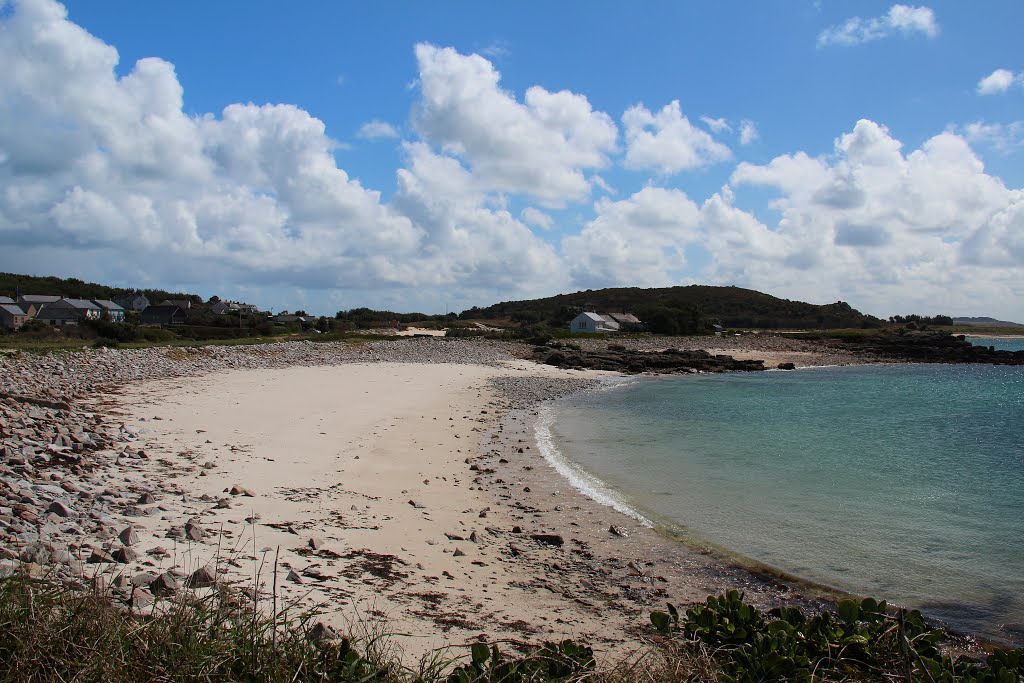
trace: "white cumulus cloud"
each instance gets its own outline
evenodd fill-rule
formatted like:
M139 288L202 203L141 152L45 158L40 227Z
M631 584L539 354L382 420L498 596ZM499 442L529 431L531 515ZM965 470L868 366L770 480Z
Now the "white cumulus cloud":
M990 74L980 80L977 85L977 93L983 95L989 95L1003 93L1010 89L1015 83L1024 84L1024 74L1016 74L1010 70L1001 68L995 70Z
M655 114L640 103L631 107L622 115L627 146L624 166L633 169L649 169L665 175L697 168L733 158L731 150L707 132L692 125L689 120L682 112L678 101L674 100Z
M425 140L462 159L482 184L491 190L527 194L546 206L562 206L567 202L586 198L592 189L583 171L607 166L617 138L617 128L608 115L593 110L586 97L567 91L551 92L539 86L529 87L520 103L513 94L499 88L500 75L489 61L478 55L463 55L452 49L419 43L415 48L419 69L419 87L422 97L416 116L417 127Z
M755 123L749 120L742 120L740 126L740 145L748 145L759 139L760 136Z
M390 123L374 119L361 126L358 132L359 137L371 140L385 138L399 138L399 133Z
M900 4L892 5L885 15L866 19L859 17L853 17L837 25L827 28L818 36L818 46L837 45L851 46L889 37L895 34L911 35L921 34L929 38L935 38L939 33L939 27L932 9L925 6L918 7Z

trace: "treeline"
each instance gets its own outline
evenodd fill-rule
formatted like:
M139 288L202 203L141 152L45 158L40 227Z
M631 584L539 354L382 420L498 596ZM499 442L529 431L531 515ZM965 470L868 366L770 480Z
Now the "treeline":
M757 291L736 287L692 285L684 287L654 288L614 288L585 291L532 300L499 303L485 308L474 307L460 314L460 319L509 319L524 325L545 324L557 327L564 326L579 313L585 311L608 312L631 312L649 325L652 332L672 333L697 333L708 330L715 324L735 328L788 329L878 328L885 325L885 321L861 313L842 301L825 305L818 305L778 298Z
M19 291L23 294L54 295L77 299L93 300L97 299L106 300L134 294L143 294L154 304L167 299L189 299L195 303L204 302L199 295L155 289L117 288L99 284L86 282L75 278L61 278L53 276L34 276L9 273L0 273L0 295L14 298Z
M952 317L946 315L924 316L913 314L909 315L894 315L889 318L889 322L896 324L908 324L912 323L917 325L954 326L954 321Z
M347 323L356 328L365 328L414 323L433 322L443 323L458 317L453 312L447 315L439 314L425 314L416 312L408 313L401 313L385 310L378 310L362 307L349 310L338 311L335 316L335 320Z

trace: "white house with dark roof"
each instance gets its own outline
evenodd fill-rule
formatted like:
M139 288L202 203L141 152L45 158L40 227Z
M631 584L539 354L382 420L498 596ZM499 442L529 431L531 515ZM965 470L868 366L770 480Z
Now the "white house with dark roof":
M125 318L125 309L113 301L105 300L93 300L92 303L96 304L101 310L101 317L114 322L123 322Z
M571 321L569 326L570 332L577 333L599 333L618 332L620 325L610 318L598 314L594 312L582 312Z

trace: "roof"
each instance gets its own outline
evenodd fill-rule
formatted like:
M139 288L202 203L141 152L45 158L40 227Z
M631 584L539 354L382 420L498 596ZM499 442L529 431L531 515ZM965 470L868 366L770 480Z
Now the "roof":
M91 310L101 308L89 300L65 298L61 300L74 308L85 309Z
M8 297L0 296L0 304L15 304L16 302L12 299Z
M53 303L62 299L62 296L44 295L22 295L18 298L26 302L33 303Z
M0 309L1 309L13 315L19 315L23 316L26 315L25 311L19 306L15 304L0 303Z
M606 316L617 322L628 324L638 324L642 322L631 313L610 313Z
M584 312L579 315L584 316L591 320L595 322L605 322L604 318L596 313L592 312Z
M115 311L124 310L121 306L117 304L112 301L106 300L93 300L93 304L94 303L101 308L107 309Z

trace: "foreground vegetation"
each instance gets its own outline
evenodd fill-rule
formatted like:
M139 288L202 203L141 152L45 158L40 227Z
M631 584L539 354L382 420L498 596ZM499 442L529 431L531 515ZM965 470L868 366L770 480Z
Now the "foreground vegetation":
M316 611L270 613L231 589L217 588L202 596L193 593L159 602L147 613L131 612L88 590L75 591L52 582L17 575L0 581L0 682L108 681L112 683L146 681L370 681L470 683L476 681L523 683L530 681L651 681L821 681L882 680L981 683L1017 683L1024 674L1024 650L997 652L980 661L950 658L937 648L942 633L927 627L917 612L894 611L873 600L840 602L836 611L809 617L797 608L779 608L766 618L734 592L711 598L682 615L673 607L652 613L651 641L637 652L599 662L590 646L570 641L534 645L481 642L434 653L413 666L405 664L383 635L341 636L320 624Z

